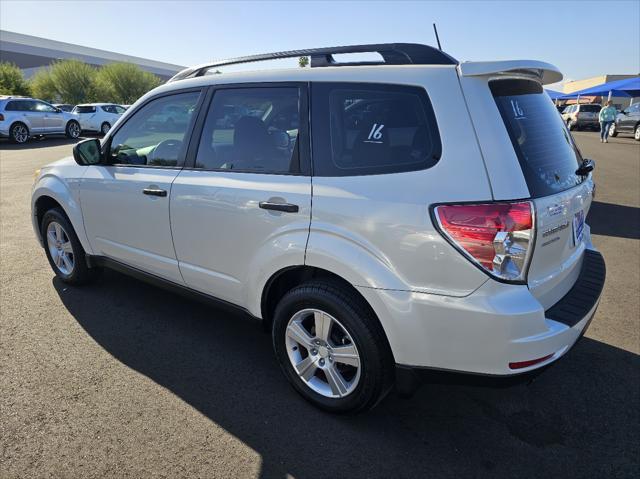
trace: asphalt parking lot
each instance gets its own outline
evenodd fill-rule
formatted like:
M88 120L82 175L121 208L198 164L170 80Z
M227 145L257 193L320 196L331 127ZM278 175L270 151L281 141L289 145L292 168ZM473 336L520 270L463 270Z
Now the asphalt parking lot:
M452 382L433 376L410 400L391 395L370 413L353 418L332 416L315 410L293 392L278 369L269 340L257 322L170 294L116 273L107 272L97 284L77 290L57 281L34 237L30 224L29 201L33 170L71 152L72 143L65 140L34 141L23 147L0 143L0 478L50 477L258 477L262 478L367 477L638 477L640 469L640 145L629 138L613 138L609 144L600 144L596 133L576 131L575 136L585 156L596 160L597 197L589 216L594 241L607 260L608 276L602 303L586 336L559 362L529 383L507 384Z

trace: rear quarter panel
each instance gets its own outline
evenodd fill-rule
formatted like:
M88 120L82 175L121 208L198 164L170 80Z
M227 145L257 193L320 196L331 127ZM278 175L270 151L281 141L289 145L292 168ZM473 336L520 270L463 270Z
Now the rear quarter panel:
M481 155L461 92L456 70L452 68L407 68L387 79L379 77L371 78L371 82L405 84L424 87L433 106L442 144L442 155L438 163L427 170L393 174L341 177L314 177L311 229L305 264L326 269L342 276L356 286L460 296L468 295L486 281L487 277L452 247L433 226L428 207L434 203L492 200L491 190ZM327 160L314 157L314 162Z

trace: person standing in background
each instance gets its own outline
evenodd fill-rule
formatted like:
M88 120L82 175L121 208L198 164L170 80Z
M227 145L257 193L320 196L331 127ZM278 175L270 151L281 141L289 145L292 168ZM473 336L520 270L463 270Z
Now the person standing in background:
M601 109L599 113L600 133L600 141L604 143L608 143L609 130L611 125L615 120L617 113L616 109L612 105L611 99L606 102L605 107Z

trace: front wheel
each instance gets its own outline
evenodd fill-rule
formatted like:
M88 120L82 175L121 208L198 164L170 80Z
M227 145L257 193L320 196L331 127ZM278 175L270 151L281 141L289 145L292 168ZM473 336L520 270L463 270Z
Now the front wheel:
M92 280L99 271L87 266L85 253L71 224L62 210L57 207L46 212L43 217L41 227L41 232L44 242L47 259L55 273L63 282L74 285L84 284Z
M638 125L635 127L634 134L634 138L636 141L640 141L640 125Z
M81 130L80 126L78 122L72 120L68 122L65 131L67 138L72 139L76 139L80 136Z
M570 120L567 120L567 127L569 131L571 131L575 129L575 123Z
M609 128L609 136L612 137L616 137L618 134L615 123L612 123Z
M101 131L102 135L106 135L109 131L111 127L111 126L108 122L104 122L101 126Z
M290 290L280 301L275 311L273 327L273 345L284 374L293 386L306 400L327 411L339 413L354 413L370 409L384 397L393 384L393 358L380 324L361 297L335 283L324 281L310 281Z

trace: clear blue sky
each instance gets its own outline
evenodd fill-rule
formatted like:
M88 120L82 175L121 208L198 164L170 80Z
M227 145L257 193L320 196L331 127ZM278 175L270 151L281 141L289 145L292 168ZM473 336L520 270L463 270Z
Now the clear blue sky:
M361 43L408 42L435 44L431 23L437 23L443 48L459 60L482 60L526 58L543 60L557 65L568 79L578 79L605 73L636 74L640 72L640 0L618 1L559 1L505 2L491 1L405 2L395 1L314 2L292 1L288 2L142 1L43 1L39 2L2 0L0 4L0 29L7 30L183 65L191 65L214 59L271 51Z

